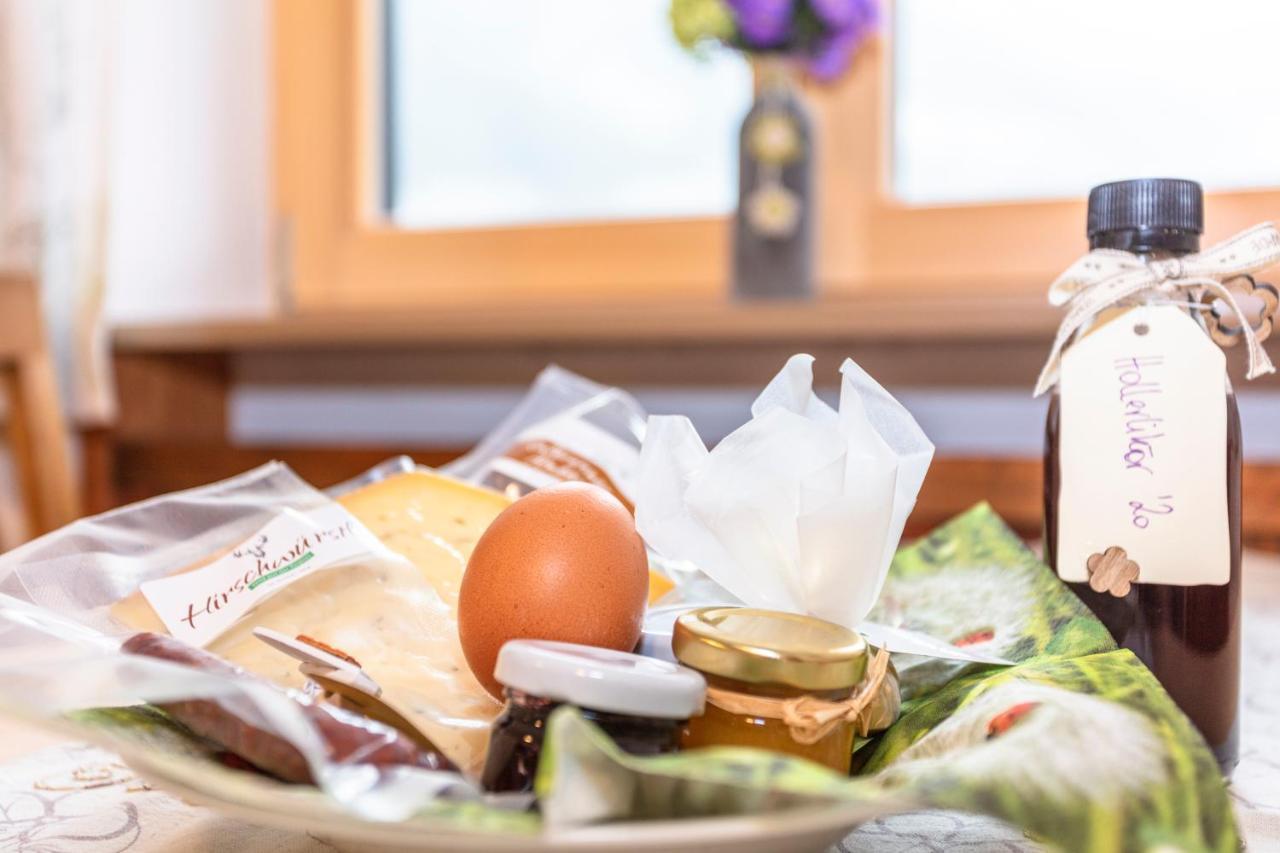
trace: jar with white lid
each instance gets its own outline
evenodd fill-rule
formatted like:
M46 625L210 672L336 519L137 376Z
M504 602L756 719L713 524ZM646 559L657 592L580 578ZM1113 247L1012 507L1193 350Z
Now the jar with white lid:
M532 790L547 720L554 709L565 703L579 708L584 717L601 727L623 750L641 756L677 751L686 722L703 711L705 683L701 675L684 666L647 657L602 648L550 641L514 640L503 645L494 670L495 678L505 686L506 706L494 724L481 782L486 791L520 792Z

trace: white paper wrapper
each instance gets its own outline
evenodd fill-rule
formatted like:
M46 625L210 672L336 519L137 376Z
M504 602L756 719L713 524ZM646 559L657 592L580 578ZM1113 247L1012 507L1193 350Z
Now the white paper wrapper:
M843 362L839 410L834 410L813 393L812 356L794 355L752 404L752 419L709 452L687 417L651 416L643 446L636 507L637 527L648 544L667 559L689 561L736 598L752 606L809 614L853 628L860 627L876 601L935 449L908 411L852 360Z

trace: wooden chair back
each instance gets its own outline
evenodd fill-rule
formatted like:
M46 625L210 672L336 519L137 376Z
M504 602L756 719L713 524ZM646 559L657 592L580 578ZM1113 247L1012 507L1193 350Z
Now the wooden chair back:
M29 534L38 535L74 520L79 514L78 492L70 458L70 435L61 408L52 356L45 333L37 284L31 276L0 274L0 393L5 397L6 409L3 420L7 428L7 439Z

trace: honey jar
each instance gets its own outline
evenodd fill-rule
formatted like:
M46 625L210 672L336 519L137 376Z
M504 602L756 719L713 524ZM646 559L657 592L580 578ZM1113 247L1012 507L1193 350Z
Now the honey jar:
M676 619L671 646L677 661L703 674L707 683L705 714L689 720L682 734L682 749L729 745L759 748L801 756L846 774L849 770L858 717L884 684L888 659L876 659L876 684L864 684L869 668L868 646L858 633L833 623L802 615L743 607L711 607L689 611Z

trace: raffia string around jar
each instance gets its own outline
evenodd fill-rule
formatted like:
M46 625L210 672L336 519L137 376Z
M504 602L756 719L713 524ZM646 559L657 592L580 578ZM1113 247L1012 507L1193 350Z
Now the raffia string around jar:
M678 616L673 629L672 649L677 661L702 673L707 682L706 713L689 721L682 737L682 747L733 746L759 748L798 756L847 774L857 737L887 729L897 717L900 706L898 681L887 652L869 647L864 638L851 628L804 614L755 608L722 606L695 609Z
M736 691L708 686L706 701L731 713L781 720L788 728L793 739L802 744L812 744L822 739L843 722L851 722L860 736L866 737L870 731L884 728L896 719L900 703L899 691L891 684L889 673L890 654L880 648L869 665L865 678L847 699L838 701L825 700L814 696L783 698L744 694Z

